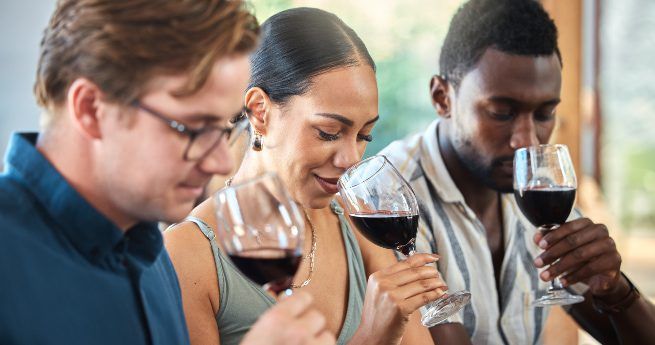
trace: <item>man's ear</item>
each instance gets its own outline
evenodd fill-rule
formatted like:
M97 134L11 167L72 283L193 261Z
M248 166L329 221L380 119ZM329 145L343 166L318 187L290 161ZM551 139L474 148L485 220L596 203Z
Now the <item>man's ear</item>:
M249 119L251 127L263 135L266 135L266 131L268 124L272 106L272 102L266 92L262 89L258 87L253 87L248 90L245 95L245 106L250 110Z
M78 78L72 82L67 92L66 107L69 116L76 128L88 138L93 139L97 139L102 137L99 122L99 102L101 101L103 94L96 84L85 78Z
M438 75L436 75L431 78L430 83L430 92L432 104L436 111L441 117L446 118L450 118L451 108L451 102L449 96L449 92L453 91L451 86L445 78Z

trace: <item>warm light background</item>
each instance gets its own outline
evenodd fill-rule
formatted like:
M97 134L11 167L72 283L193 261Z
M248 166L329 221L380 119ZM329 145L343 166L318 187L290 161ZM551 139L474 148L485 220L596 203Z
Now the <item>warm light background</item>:
M572 150L580 182L579 204L589 216L610 226L624 260L623 268L647 297L655 298L655 85L652 81L655 77L655 1L648 0L543 0L544 5L555 19L560 31L560 44L564 57L564 76L563 103L559 110L560 123L554 141L568 144ZM298 6L319 7L337 14L359 34L367 45L378 66L381 120L374 131L375 140L369 147L367 155L374 154L391 141L422 129L436 116L430 105L428 93L429 77L438 72L437 57L451 17L462 0L252 0L252 4L260 21L282 9ZM16 130L37 129L39 113L31 94L41 33L54 6L54 0L0 1L0 150L4 152L10 132Z

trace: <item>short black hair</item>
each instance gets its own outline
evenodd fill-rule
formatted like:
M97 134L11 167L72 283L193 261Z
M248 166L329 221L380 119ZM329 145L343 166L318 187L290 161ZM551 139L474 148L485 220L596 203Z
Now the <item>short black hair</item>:
M362 64L368 65L375 71L375 64L362 40L354 31L335 15L326 11L314 8L299 7L283 11L272 16L262 24L261 42L258 48L251 56L251 81L249 87L260 87L275 103L283 105L290 97L304 94L310 89L313 77L337 68L355 66Z
M458 87L463 77L477 64L484 53L489 48L493 48L505 53L519 55L544 56L556 53L561 63L562 61L557 42L557 29L554 23L542 6L537 0L470 0L459 8L452 20L440 54L439 64L441 77L446 79L454 88Z

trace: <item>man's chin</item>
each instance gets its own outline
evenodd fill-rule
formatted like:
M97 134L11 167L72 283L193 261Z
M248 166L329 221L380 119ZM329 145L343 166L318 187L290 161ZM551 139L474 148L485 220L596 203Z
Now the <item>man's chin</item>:
M487 184L487 187L497 192L502 193L513 193L513 187L512 185L502 184L498 184L496 183L492 182Z
M489 188L494 190L500 193L513 193L513 178L509 178L493 179L489 180L486 184Z
M190 214L194 207L194 201L186 201L184 202L180 202L173 207L166 210L159 216L159 221L167 223L177 223L181 221Z
M500 193L507 194L513 193L514 191L512 186L506 187L508 186L504 186L499 188L496 190Z

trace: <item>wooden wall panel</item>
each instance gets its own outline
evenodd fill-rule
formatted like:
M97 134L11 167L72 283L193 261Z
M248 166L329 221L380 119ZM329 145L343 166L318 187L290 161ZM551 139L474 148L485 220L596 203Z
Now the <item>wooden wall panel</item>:
M541 0L542 4L554 20L559 32L559 44L564 64L561 97L562 101L558 109L558 124L550 141L568 145L577 172L581 172L581 152L580 143L582 102L581 95L582 32L583 0Z

